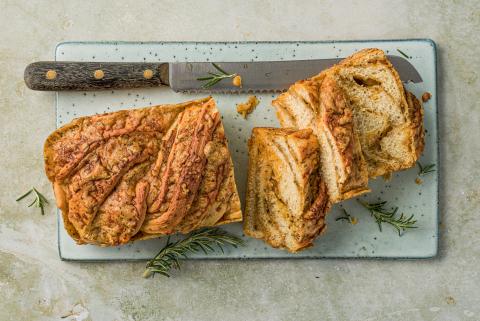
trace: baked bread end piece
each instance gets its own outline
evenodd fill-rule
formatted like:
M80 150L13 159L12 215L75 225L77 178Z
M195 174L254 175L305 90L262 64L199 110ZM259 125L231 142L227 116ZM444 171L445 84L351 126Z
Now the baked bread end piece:
M187 233L201 227L214 226L242 220L242 214L234 177L233 166L219 112L213 99L208 98L172 105L162 105L79 118L53 132L46 141L44 149L45 169L49 180L53 183L57 204L61 211L66 231L79 244L93 244L103 246L115 246L142 239L146 239L174 233Z
M325 216L330 207L330 203L326 186L321 178L320 171L319 144L313 132L309 129L303 130L267 128L254 128L252 136L249 142L249 163L247 189L246 208L244 218L244 230L245 234L255 238L263 239L273 247L286 249L291 252L296 252L311 246L315 237L325 230Z

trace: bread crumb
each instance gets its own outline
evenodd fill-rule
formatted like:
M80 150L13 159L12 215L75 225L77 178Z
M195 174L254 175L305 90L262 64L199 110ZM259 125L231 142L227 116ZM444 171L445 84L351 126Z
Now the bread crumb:
M428 92L424 92L421 98L424 103L428 101L429 99L430 101L431 96L432 95Z
M234 77L232 81L232 84L237 87L242 87L242 79L240 75L238 75Z
M247 101L248 102L244 103L237 104L237 112L243 116L246 120L248 114L249 114L254 111L254 110L259 103L259 101L256 96L252 95L253 96L249 96Z
M356 225L358 222L357 218L355 217L351 217L351 220L350 221L352 225Z
M415 180L415 182L418 186L419 185L423 183L422 179L421 179L417 177Z
M446 298L446 300L447 304L452 305L456 303L455 299L453 297L449 296Z

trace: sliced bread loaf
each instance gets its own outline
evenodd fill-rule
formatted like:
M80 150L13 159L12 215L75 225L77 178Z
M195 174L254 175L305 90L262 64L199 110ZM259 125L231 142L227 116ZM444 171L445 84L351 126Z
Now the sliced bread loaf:
M66 230L78 244L86 243L104 246L116 246L136 240L150 238L179 232L187 233L201 227L214 226L242 220L240 204L234 178L233 165L228 148L220 114L213 99L209 98L173 105L162 105L139 109L133 109L79 118L53 132L45 142L44 152L46 173L53 185L58 206L61 210Z

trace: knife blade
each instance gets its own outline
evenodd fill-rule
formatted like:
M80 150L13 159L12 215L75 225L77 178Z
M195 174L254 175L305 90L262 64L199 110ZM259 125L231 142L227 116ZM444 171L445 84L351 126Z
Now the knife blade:
M99 90L165 86L169 86L176 92L217 92L221 93L285 91L293 82L311 77L339 62L342 58L282 61L224 62L215 63L228 73L240 75L242 79L242 87L233 86L232 79L227 78L220 81L210 88L203 88L204 82L197 80L218 71L211 62L140 63L136 62L36 62L27 66L24 75L25 82L30 89L48 91L79 90ZM409 61L399 56L387 56L399 73L401 79L405 82L411 81L415 83L423 81L419 73Z

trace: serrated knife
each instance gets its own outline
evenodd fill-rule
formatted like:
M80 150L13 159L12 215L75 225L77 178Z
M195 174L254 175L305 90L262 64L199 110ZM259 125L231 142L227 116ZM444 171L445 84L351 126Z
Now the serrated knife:
M36 62L27 66L24 75L25 82L29 88L34 90L51 91L79 90L83 91L148 87L167 86L178 92L195 92L199 91L227 93L232 92L259 92L284 91L293 83L299 80L308 78L339 62L342 58L326 59L281 61L225 62L184 62L162 63L134 62ZM422 82L421 76L412 64L403 57L390 55L389 59L398 72L402 81L406 82L410 81L415 83ZM229 74L236 74L241 76L242 87L235 86L230 78L225 78L209 88L204 88L205 82L197 79L207 77L213 73L219 73L215 65L219 66L224 71Z

